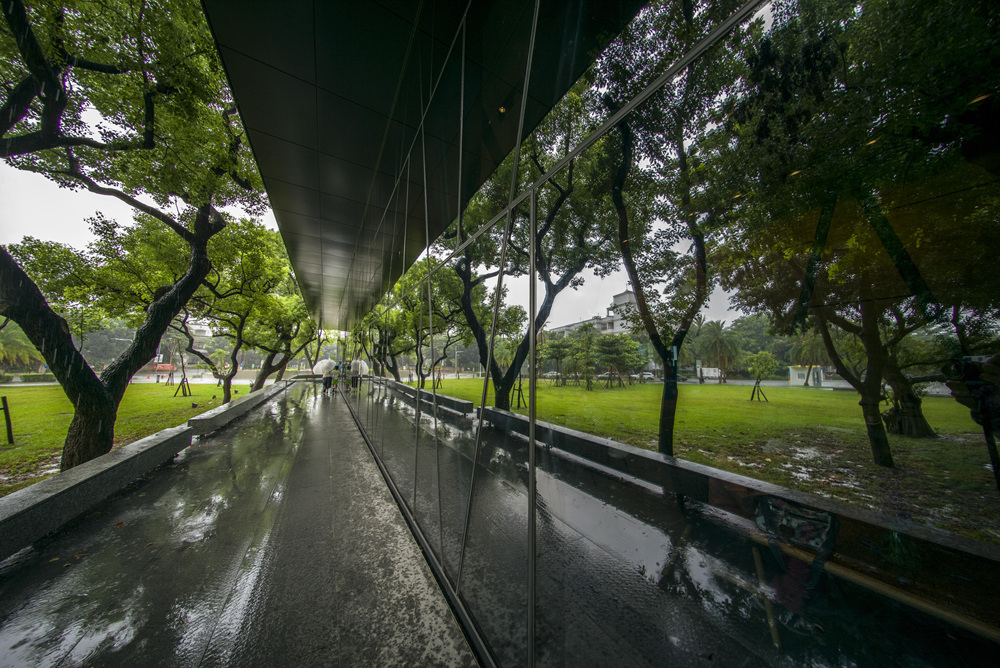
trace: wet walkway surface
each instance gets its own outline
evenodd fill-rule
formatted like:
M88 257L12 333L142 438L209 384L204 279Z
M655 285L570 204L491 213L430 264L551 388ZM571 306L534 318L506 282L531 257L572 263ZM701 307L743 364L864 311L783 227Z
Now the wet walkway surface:
M323 397L312 384L295 384L281 397L218 434L198 440L168 464L62 530L0 564L0 666L101 665L244 666L475 665L465 639L391 497L341 397Z

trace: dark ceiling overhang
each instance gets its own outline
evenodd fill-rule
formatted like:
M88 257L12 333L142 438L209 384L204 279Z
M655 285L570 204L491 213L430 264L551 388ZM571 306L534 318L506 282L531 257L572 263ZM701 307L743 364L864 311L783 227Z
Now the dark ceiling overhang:
M535 2L527 0L474 0L470 3L392 0L202 0L270 200L307 305L326 329L346 329L366 314L427 245L455 219L459 211L514 147ZM645 2L634 0L549 0L541 2L524 124L526 137Z

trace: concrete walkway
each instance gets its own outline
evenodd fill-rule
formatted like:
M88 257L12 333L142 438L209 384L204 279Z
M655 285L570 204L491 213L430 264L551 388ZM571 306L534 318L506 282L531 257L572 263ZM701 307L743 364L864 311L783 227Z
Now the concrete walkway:
M198 440L172 462L57 533L0 564L0 666L99 665L245 666L476 665L463 635L389 493L340 396L323 397L312 384L294 384L282 400L263 407L221 434Z

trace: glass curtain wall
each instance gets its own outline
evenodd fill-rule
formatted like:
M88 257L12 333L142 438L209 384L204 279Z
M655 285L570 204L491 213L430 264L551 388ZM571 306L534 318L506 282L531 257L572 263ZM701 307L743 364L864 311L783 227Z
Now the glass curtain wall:
M400 220L377 222L402 232L386 243L419 243L425 252L354 332L354 358L368 363L347 399L484 661L505 665L835 665L980 663L998 649L997 577L1000 468L993 439L997 351L1000 138L993 121L1000 110L998 8L982 2L688 2L651 2L537 127L521 129L523 141L438 240ZM397 209L435 217L423 195L428 156L419 141L398 164ZM460 30L443 64L422 61L428 93L466 96L466 35ZM515 33L527 53L515 90L531 86L531 58L542 52L528 20ZM709 315L713 293L729 296L731 321ZM520 118L527 100L516 94L496 112ZM445 79L462 82L452 91L434 87Z

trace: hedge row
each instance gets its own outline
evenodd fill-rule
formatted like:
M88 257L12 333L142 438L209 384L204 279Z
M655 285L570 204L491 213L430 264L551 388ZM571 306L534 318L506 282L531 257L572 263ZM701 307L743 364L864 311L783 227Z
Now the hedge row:
M26 373L20 375L21 382L27 383L50 382L55 382L55 376L50 373Z

